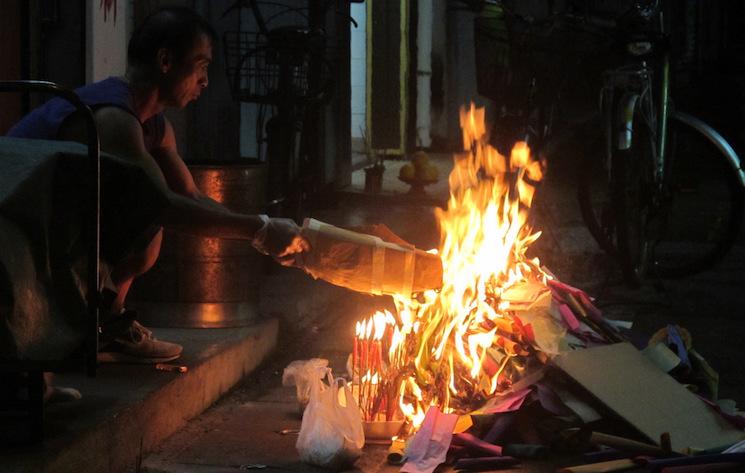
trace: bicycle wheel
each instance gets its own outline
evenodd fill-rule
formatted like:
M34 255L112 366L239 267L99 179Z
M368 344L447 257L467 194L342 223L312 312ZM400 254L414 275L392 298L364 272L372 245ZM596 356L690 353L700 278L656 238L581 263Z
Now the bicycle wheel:
M615 246L615 219L613 213L611 193L610 168L605 133L597 133L603 126L599 117L595 117L579 131L584 138L579 142L578 148L581 156L578 174L577 196L583 220L587 228L602 250L612 255L617 253Z
M625 150L614 149L611 140L615 128L607 117L604 121L605 132L586 142L579 172L578 199L583 219L588 229L601 248L617 260L628 283L637 284L646 274L649 250L647 226L653 212L651 195L654 157L654 145L649 126L636 106L633 123L633 141L631 147Z
M652 196L654 186L653 173L655 149L649 126L639 112L637 106L633 122L633 141L630 148L623 150L613 150L611 163L611 189L613 201L617 255L625 280L631 284L637 284L646 276L649 245L648 223L654 215Z
M662 277L680 277L704 270L722 260L735 241L742 225L745 194L736 174L727 157L709 136L678 115L673 115L670 124L670 145L663 200L661 204L661 215L654 230L656 234L651 253L654 272Z

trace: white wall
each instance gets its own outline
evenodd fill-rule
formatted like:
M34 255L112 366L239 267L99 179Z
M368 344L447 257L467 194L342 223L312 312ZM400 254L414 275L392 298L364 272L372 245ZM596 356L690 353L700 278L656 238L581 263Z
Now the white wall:
M123 75L126 70L126 59L127 43L133 20L133 13L132 0L110 2L102 2L98 0L86 0L86 82L94 82L113 75ZM106 3L110 3L110 8L107 12L105 7Z
M366 3L352 3L350 6L352 18L357 22L358 26L350 25L351 31L351 135L355 138L360 138L365 125L366 101Z

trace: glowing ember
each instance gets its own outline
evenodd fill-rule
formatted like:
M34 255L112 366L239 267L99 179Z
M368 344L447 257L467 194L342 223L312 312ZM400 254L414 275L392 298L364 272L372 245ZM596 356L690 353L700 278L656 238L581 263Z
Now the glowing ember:
M516 283L537 283L544 287L548 278L537 259L527 259L525 250L541 233L532 233L526 223L536 184L543 177L539 163L532 160L526 143L516 143L508 160L487 143L484 110L471 105L470 109L462 109L460 116L465 151L455 156L454 168L449 177L450 197L447 211L438 210L436 216L441 230L440 253L443 265L443 286L439 292L431 291L414 301L407 295L396 296L397 318L389 313L379 313L357 325L353 366L356 379L360 381L361 407L365 420L376 420L383 414L389 420L397 408L416 426L421 422L429 405L437 405L445 412L468 412L480 406L489 398L507 389L520 378L529 364L539 362L531 343L532 331L511 315L509 301L502 297L504 292ZM380 362L371 359L380 356Z

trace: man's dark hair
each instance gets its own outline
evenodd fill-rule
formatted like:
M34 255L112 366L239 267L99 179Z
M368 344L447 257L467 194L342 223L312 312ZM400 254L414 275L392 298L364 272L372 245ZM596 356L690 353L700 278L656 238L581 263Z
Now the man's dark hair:
M207 35L214 45L217 40L216 32L205 19L192 10L181 7L169 7L160 10L148 16L135 30L129 40L127 58L129 66L150 68L154 66L157 52L161 48L166 48L172 52L177 60L182 60L195 44L201 34Z

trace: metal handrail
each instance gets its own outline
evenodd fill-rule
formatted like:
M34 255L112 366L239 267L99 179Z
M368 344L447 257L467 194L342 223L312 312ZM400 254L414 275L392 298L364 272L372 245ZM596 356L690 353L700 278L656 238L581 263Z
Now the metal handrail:
M27 80L15 80L11 81L0 81L0 92L39 92L50 93L66 100L75 106L76 110L82 112L86 125L88 152L88 170L93 182L88 210L89 218L88 235L93 244L89 247L88 264L88 275L86 299L88 320L86 326L86 368L89 376L95 376L97 364L99 315L99 303L98 284L100 271L99 266L100 242L100 144L93 113L74 91L49 81ZM65 363L60 360L15 360L11 361L0 361L0 371L19 369L54 371L63 367Z

